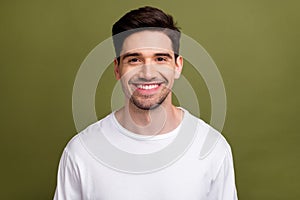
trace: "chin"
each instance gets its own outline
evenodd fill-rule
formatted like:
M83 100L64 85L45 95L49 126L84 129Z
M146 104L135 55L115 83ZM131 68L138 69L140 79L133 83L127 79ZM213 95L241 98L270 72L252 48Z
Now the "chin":
M155 102L151 103L149 101L145 100L142 101L134 98L131 98L130 100L133 104L134 105L138 108L142 110L153 110L159 107L165 100L167 96L167 95L162 98L161 98Z
M160 104L148 105L141 105L137 104L139 105L135 104L136 107L143 110L153 110L158 107L160 106Z

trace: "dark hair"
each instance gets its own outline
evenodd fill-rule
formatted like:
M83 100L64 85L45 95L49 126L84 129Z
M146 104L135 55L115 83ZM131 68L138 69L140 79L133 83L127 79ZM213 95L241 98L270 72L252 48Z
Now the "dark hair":
M113 41L117 58L119 59L120 53L122 49L123 43L126 38L133 33L145 30L160 31L165 33L169 37L172 42L172 46L176 58L179 53L179 42L181 34L179 28L173 20L172 16L165 13L161 10L157 8L146 6L147 7L142 7L131 11L127 13L122 17L113 25L112 29Z

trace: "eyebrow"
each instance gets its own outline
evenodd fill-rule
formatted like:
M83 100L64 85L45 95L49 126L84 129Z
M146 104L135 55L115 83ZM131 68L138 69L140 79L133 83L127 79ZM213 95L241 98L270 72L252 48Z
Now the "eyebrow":
M126 53L123 55L119 57L122 57L123 60L128 57L131 57L134 56L132 57L137 56L142 56L142 54L140 53ZM165 56L171 59L174 58L168 53L155 53L154 56Z
M168 53L157 53L153 55L158 56L163 56L167 57L171 59L174 58Z
M128 57L135 56L141 56L141 54L139 53L125 53L125 54L120 56L121 59L121 56L123 60Z

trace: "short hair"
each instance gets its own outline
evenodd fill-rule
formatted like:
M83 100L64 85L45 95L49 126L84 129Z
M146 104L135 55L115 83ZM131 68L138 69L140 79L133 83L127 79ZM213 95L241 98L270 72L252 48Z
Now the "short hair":
M179 28L174 21L172 16L168 14L157 8L146 6L131 11L127 13L122 17L113 25L112 29L113 41L115 49L116 55L119 61L120 53L122 49L124 40L130 35L136 32L147 30L154 31L160 31L166 34L170 39L172 43L172 47L175 54L175 59L179 54L179 44L181 34Z

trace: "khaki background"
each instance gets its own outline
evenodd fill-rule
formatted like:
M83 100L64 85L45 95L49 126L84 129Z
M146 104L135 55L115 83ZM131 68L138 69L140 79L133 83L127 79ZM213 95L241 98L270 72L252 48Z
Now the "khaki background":
M154 5L173 15L184 33L194 38L209 52L221 72L225 84L228 101L227 116L223 133L231 145L233 150L239 198L245 200L259 200L300 199L299 182L300 178L299 169L299 106L300 96L299 91L300 81L298 77L300 72L299 49L300 41L299 11L300 5L298 1L261 0L243 1L234 0L220 1L173 1L169 0L151 1L140 0L82 1L47 1L43 0L7 1L0 2L0 89L1 93L0 104L1 134L1 199L28 199L33 200L52 199L56 183L57 166L62 151L67 142L76 132L72 116L72 89L75 76L82 61L95 46L110 36L111 25L126 11L144 5ZM100 82L96 97L96 108L99 119L110 112L110 93L115 81L110 67ZM210 114L210 103L206 87L200 76L196 74L192 67L186 63L184 73L192 82L200 100L201 113L203 120L208 121Z

